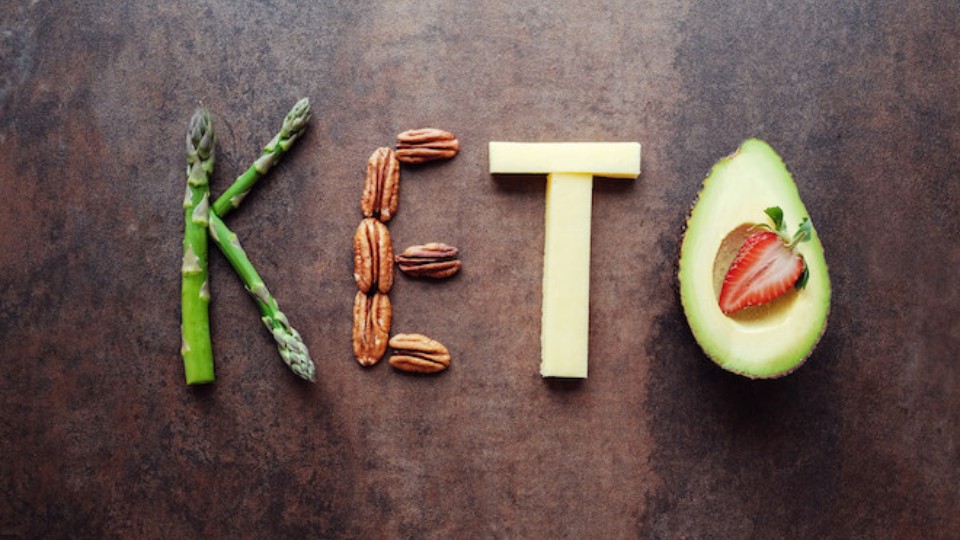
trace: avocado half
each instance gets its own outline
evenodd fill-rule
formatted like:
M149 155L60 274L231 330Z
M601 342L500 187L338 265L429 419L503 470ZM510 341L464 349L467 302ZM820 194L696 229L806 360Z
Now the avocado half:
M823 248L815 227L811 227L810 239L797 245L796 250L804 257L809 275L806 285L765 305L748 308L729 316L721 312L718 301L724 277L738 249L754 225L767 222L764 209L777 206L782 209L785 222L793 231L805 217L812 219L801 200L796 185L781 158L766 142L750 138L735 153L720 160L707 177L688 218L681 246L678 272L681 302L693 335L708 357L724 369L752 378L774 378L788 374L800 366L811 353L825 330L830 303L831 289Z

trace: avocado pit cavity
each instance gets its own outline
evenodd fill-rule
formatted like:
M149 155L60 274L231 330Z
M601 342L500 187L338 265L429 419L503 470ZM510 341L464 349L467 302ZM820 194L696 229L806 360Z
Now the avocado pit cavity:
M720 245L715 257L712 271L714 296L715 300L719 300L721 290L723 286L724 279L739 249L750 235L755 231L756 223L743 223L732 230L726 235ZM731 314L725 316L745 325L776 324L786 318L792 305L798 297L798 292L795 288L779 297L762 305L748 307Z

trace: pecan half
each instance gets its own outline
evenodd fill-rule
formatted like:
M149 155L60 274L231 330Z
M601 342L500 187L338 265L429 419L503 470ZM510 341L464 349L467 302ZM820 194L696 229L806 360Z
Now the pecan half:
M394 353L389 360L390 365L399 370L418 373L432 373L444 370L450 365L451 357L446 347L437 341L420 334L398 334L389 339L389 345L394 349Z
M384 146L374 151L367 163L365 182L361 202L361 212L366 217L377 217L380 221L387 222L396 214L398 205L399 183L399 164L396 153L391 149Z
M384 356L389 339L389 334L392 317L392 309L388 295L377 292L369 296L358 290L355 300L353 311L354 318L352 340L354 354L358 362L364 366L370 366L375 364Z
M442 159L448 159L454 157L459 150L460 145L454 134L448 131L434 128L423 128L405 131L397 135L397 149L396 154L399 161L410 164L415 164Z
M361 292L368 293L372 290L377 290L383 293L389 293L393 283L393 248L389 231L383 223L374 218L363 219L356 231L354 239L354 278Z
M395 259L401 271L410 276L438 279L450 277L458 272L461 267L461 263L458 248L441 243L427 243L429 244L411 246L405 249L401 254L397 255Z

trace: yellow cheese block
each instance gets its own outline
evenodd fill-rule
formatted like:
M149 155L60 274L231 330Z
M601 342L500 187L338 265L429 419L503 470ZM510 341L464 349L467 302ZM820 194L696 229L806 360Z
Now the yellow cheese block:
M554 173L547 176L541 342L541 375L547 377L587 378L588 366L590 256L591 234L592 174Z
M640 173L641 157L641 144L634 142L598 143L590 142L532 143L516 142L489 142L490 173L495 174L526 174L577 173L616 178L636 178Z
M591 216L593 176L636 178L640 172L640 143L538 143L490 142L489 147L490 171L495 174L547 174L541 342L541 376L548 377L586 378L588 370L589 305Z

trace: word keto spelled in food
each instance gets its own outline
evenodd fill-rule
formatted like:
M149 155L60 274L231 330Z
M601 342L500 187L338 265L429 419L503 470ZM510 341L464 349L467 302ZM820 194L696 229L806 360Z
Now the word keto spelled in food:
M541 375L545 377L586 378L588 370L589 302L589 285L592 190L594 176L635 179L640 175L641 145L635 142L604 143L571 142L555 143L489 142L490 173L495 174L547 174L541 342Z

